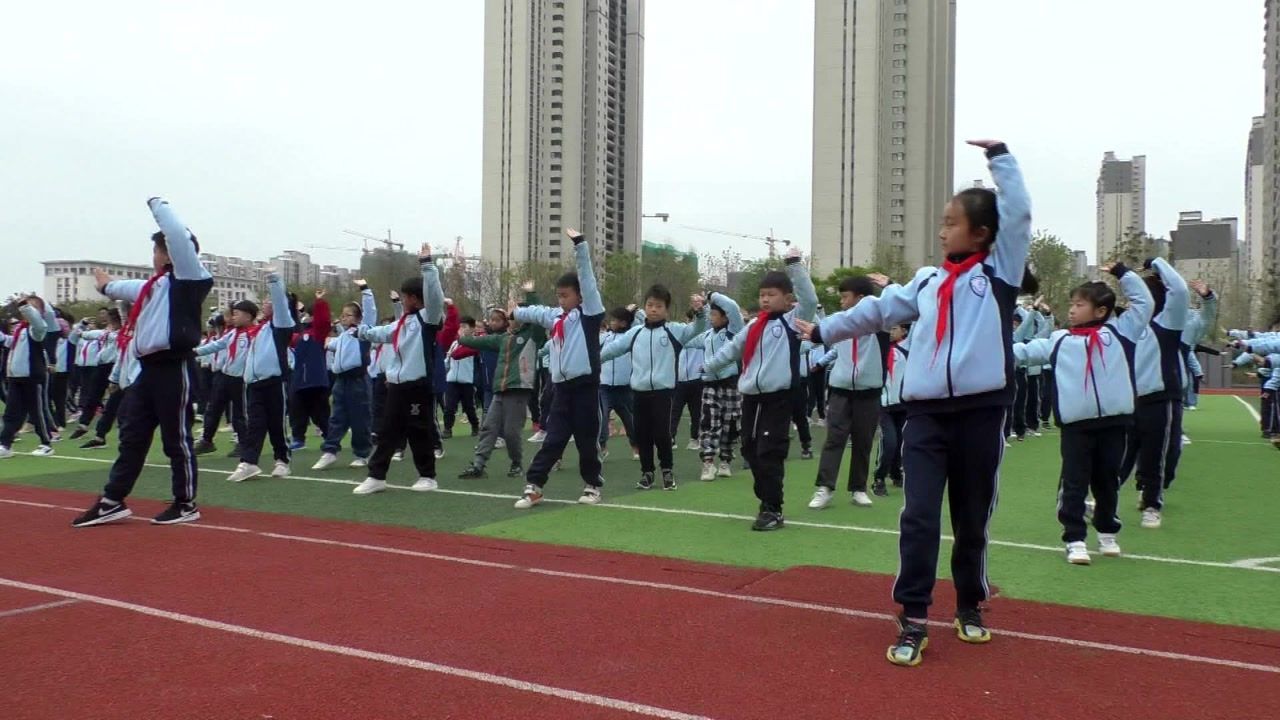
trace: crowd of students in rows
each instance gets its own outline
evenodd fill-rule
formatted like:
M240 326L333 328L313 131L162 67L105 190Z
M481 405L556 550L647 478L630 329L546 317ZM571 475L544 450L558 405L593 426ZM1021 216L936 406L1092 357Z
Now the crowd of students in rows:
M349 434L353 466L368 469L355 495L381 492L393 462L411 450L418 492L437 489L436 463L461 405L479 442L463 478L483 477L494 449L505 445L512 476L525 479L516 508L534 508L572 439L577 448L582 505L601 503L611 415L617 413L639 465L639 488L677 489L674 437L683 408L689 408L703 481L732 475L735 451L741 449L759 505L753 531L783 528L784 481L793 427L804 457L812 457L809 408L820 408L826 429L810 509L830 506L845 453L850 455L847 489L855 506L887 493L889 484L902 487L899 571L892 596L903 609L888 659L897 665L919 664L928 640L926 620L935 582L945 493L954 534L951 567L957 594L956 635L966 643L989 642L980 607L989 596L985 546L1008 441L1037 435L1050 414L1060 428L1062 465L1056 505L1067 561L1088 565L1087 526L1092 521L1103 556L1119 556L1119 489L1135 470L1143 528L1156 529L1182 451L1181 413L1199 375L1192 350L1215 324L1216 297L1202 282L1186 282L1164 259L1150 259L1142 269L1107 265L1126 302L1105 282L1077 286L1065 311L1018 298L1035 292L1027 266L1031 206L1018 165L1002 142L974 141L985 150L998 190L962 190L947 206L939 236L946 261L907 278L849 277L839 287L841 310L822 318L815 289L797 249L761 280L757 309L745 316L733 299L716 291L692 297L686 323L671 320L671 294L659 285L647 290L642 305L605 312L585 236L570 230L576 268L556 281L556 305L538 306L526 284L527 301L491 310L480 333L444 296L429 245L420 250L420 275L405 281L380 323L372 291L361 284L361 302L343 305L335 326L322 292L307 309L289 296L279 275L270 272L264 307L240 300L202 335L202 305L212 280L196 259L198 242L162 199L148 202L162 231L153 235L156 276L144 282L96 278L105 296L130 303L127 321L108 308L94 327L62 317L35 296L20 303L23 322L7 335L9 395L0 452L9 453L18 425L29 416L45 452L50 452L51 426L65 426L59 397L74 356L82 401L76 434L94 433L89 448L104 443L111 416L120 418L120 453L101 498L72 524L84 528L129 516L125 503L158 426L172 467L174 504L152 522L166 524L199 519L195 499L196 453L210 452L222 414L235 429L236 482L256 477L265 441L271 439L275 476L284 476L311 423L325 431L318 471L335 465ZM1280 360L1280 335L1239 335L1238 344L1261 366ZM207 377L202 438L193 438L193 402L202 372ZM525 467L521 432L530 413L537 423L538 452ZM91 431L104 383L119 388ZM878 429L882 446L874 474L869 465ZM479 378L483 422L472 406Z

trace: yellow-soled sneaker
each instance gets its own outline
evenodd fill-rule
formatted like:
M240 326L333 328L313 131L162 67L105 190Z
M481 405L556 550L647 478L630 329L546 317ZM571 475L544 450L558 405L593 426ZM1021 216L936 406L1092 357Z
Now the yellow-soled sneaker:
M909 620L901 614L897 619L899 630L899 636L896 642L887 649L886 658L893 664L906 667L913 667L919 665L923 658L923 652L928 646L928 637L927 626L922 622L918 623Z
M954 625L959 639L964 642L974 644L982 644L990 642L992 638L990 631L984 625L981 613L978 609L957 610Z

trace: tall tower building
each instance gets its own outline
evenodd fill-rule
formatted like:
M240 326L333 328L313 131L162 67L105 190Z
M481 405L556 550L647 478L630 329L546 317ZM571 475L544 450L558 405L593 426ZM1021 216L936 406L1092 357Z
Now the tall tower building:
M814 116L813 125L812 238L815 272L826 273L841 266L904 263L913 268L941 260L937 230L945 205L953 193L955 26L955 0L815 0Z
M600 253L615 251L638 252L640 247L641 141L643 81L643 0L485 0L482 233L481 256L503 268L529 261L565 262L573 253L562 230L575 226L587 235Z
M1261 156L1261 196L1258 201L1260 222L1256 239L1261 244L1262 274L1266 283L1256 294L1263 294L1261 314L1270 316L1277 305L1276 294L1280 289L1280 282L1277 278L1280 271L1280 135L1280 0L1265 0L1264 66L1265 88ZM1272 317L1261 317L1260 322L1270 323ZM1247 218L1254 218L1251 212Z
M1248 284L1247 288L1251 300L1249 310L1249 322L1261 324L1265 321L1261 316L1264 308L1267 267L1267 245L1263 240L1264 210L1269 204L1264 200L1265 154L1264 142L1265 128L1265 117L1253 117L1248 141L1245 171L1245 233L1241 256L1242 273Z
M1114 152L1108 151L1104 156L1097 184L1096 195L1096 226L1097 238L1095 263L1102 264L1112 259L1125 236L1131 232L1145 232L1145 156L1135 156L1130 160L1119 160Z

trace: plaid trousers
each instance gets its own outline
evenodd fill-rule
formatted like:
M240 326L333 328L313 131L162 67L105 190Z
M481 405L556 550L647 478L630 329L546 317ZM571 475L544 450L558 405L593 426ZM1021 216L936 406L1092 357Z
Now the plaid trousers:
M713 462L718 453L720 459L725 462L731 462L734 457L734 447L738 443L742 409L742 397L736 386L737 378L733 378L725 383L705 383L702 393L702 412L700 426L700 456L703 462Z

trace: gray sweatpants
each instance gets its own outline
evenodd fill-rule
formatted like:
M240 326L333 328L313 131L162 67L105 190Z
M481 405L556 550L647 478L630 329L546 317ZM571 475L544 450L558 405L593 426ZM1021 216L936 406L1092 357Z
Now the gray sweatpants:
M848 491L866 491L871 452L879 421L879 390L849 391L830 387L828 394L827 418L827 435L822 449L816 486L824 486L834 491L837 483L837 477L843 458L845 449L852 440L848 485Z
M523 456L521 432L527 416L532 390L519 389L495 393L492 397L490 405L485 415L473 464L481 468L485 467L491 455L498 437L502 437L505 441L507 452L513 465L522 466Z

